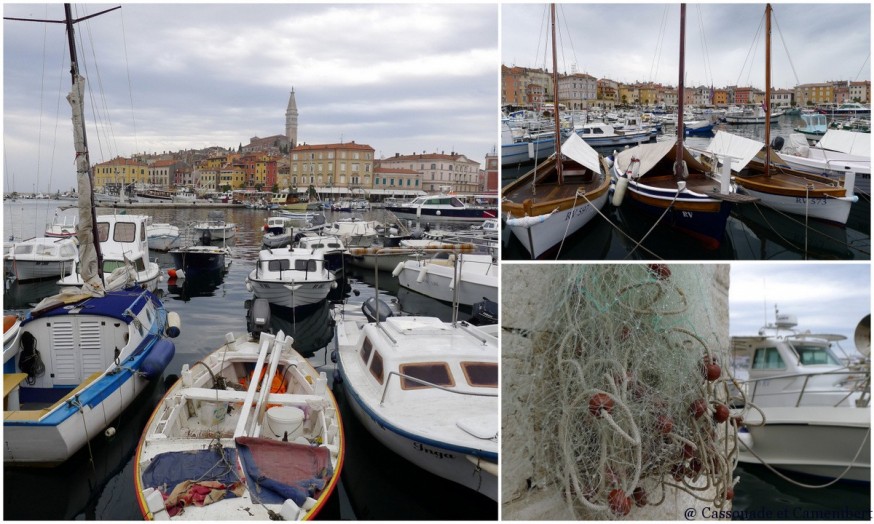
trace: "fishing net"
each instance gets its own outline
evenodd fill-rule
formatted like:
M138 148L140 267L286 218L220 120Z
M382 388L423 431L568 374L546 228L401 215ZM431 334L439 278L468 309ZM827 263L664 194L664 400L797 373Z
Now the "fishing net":
M520 373L524 381L504 376L514 388L520 414L533 421L525 440L534 465L530 486L559 486L576 519L616 519L629 514L633 506L658 506L665 502L667 494L679 489L719 510L733 497L733 471L736 463L735 424L727 406L730 378L723 369L725 340L718 342L725 328L709 314L712 277L698 265L625 264L550 266L545 282L551 306L532 308L525 335L531 342L531 356L520 367L508 366L506 373ZM513 307L512 287L506 287L504 297L504 309Z

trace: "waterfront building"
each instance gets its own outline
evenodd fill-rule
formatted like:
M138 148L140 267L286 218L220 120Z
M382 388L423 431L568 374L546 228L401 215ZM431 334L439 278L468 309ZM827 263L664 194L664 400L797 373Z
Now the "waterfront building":
M176 174L176 160L156 160L148 165L148 185L155 186L162 188L168 188L175 182Z
M117 157L111 160L97 164L93 168L94 184L98 191L102 190L117 195L121 187L128 187L132 185L143 185L147 183L148 179L148 166L138 161L122 157Z
M303 144L290 151L290 167L288 176L277 181L280 189L293 188L305 189L309 187L326 187L345 188L350 190L369 189L373 187L373 172L374 150L371 146L352 141L347 143L323 144L311 145Z
M374 165L374 178L373 189L380 190L387 195L396 190L411 191L417 191L421 189L421 173L415 170L410 169L383 167L380 161L376 161Z
M802 84L795 87L795 99L798 105L804 107L809 106L813 106L821 104L833 103L834 99L834 88L833 84L826 82L821 83L814 83Z
M458 193L477 193L480 189L478 177L480 163L469 159L461 153L453 152L449 154L441 153L423 153L403 156L396 152L394 157L380 160L380 167L385 168L403 168L419 172L422 176L421 189L427 192L438 192L444 187L449 187L451 191Z
M588 109L594 102L597 98L597 79L590 75L583 73L572 73L574 74L559 76L558 83L559 101L564 104L567 109L572 110L577 110Z
M500 187L499 168L499 160L496 150L493 151L485 156L485 168L483 171L483 176L480 181L480 186L484 192L490 193L498 191Z
M850 100L865 104L869 103L871 99L871 93L870 95L871 85L870 79L863 81L853 81L849 82L849 92Z
M776 108L783 108L792 107L794 100L794 90L790 89L773 89L772 87L770 99L770 106Z
M502 105L508 105L516 107L538 107L554 96L551 77L545 70L519 67L510 67L502 65L501 84L501 99Z

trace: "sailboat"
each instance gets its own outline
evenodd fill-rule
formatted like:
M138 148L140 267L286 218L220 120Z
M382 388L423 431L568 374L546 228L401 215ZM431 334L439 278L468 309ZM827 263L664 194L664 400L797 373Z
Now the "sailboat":
M760 155L736 175L735 180L741 191L760 199L762 204L776 210L846 224L852 204L859 199L854 194L855 174L852 170L847 172L841 181L814 174L779 167L773 164L770 140L770 119L765 119L764 155ZM766 4L766 25L765 40L766 44L765 109L770 112L769 102L771 89L770 64L771 5ZM725 143L744 143L749 140L737 136Z
M610 184L606 161L576 133L571 133L563 144L560 139L555 141L555 153L533 169L503 189L501 206L505 219L505 224L526 248L532 258L538 258L587 224L606 203ZM555 31L555 7L553 3L550 8L552 31L553 82L555 86L554 115L555 136L561 136L558 93L557 50Z
M656 216L658 221L671 226L698 240L701 245L708 249L717 249L722 241L733 202L747 202L755 199L738 195L730 189L730 173L725 169L714 177L711 167L698 161L685 147L683 130L685 25L685 4L681 4L680 47L678 94L677 139L649 144L641 144L616 154L613 166L616 188L613 198L613 205L621 205L627 192L632 203L648 214Z
M18 343L8 354L4 347L4 464L9 465L57 465L68 459L96 435L113 433L119 416L152 381L158 379L175 353L175 345L167 338L179 335L179 315L167 312L158 297L147 290L136 287L107 292L103 280L99 237L96 232L89 159L84 122L85 79L79 74L73 25L85 18L73 20L70 4L65 4L65 19L71 60L72 90L67 98L72 108L79 203L79 270L84 283L81 289L46 298L30 311L21 325Z

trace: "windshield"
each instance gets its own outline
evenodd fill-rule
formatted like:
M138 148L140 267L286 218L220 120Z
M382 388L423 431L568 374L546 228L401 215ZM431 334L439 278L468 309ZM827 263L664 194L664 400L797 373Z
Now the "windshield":
M840 365L840 363L828 349L827 347L819 346L815 346L795 345L794 347L800 358L800 363L803 365Z

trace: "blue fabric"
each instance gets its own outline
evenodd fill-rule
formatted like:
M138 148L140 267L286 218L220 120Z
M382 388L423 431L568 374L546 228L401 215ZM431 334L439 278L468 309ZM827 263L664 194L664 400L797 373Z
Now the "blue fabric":
M151 293L138 288L133 288L126 290L107 292L104 297L92 297L76 304L82 309L79 314L92 314L112 317L130 324L131 318L124 315L125 311L129 309L136 315L146 304L146 300L150 299L158 303L157 298ZM67 315L70 311L65 307L56 307L50 310L38 314L37 318L42 318ZM137 300L141 294L145 294L142 299Z
M158 488L166 484L166 492L170 493L177 484L187 480L196 480L201 481L208 480L221 482L226 485L231 485L239 480L233 468L236 463L236 450L232 448L223 448L221 454L211 449L186 452L167 452L156 456L142 474L142 481L144 486ZM236 497L229 489L225 497Z

